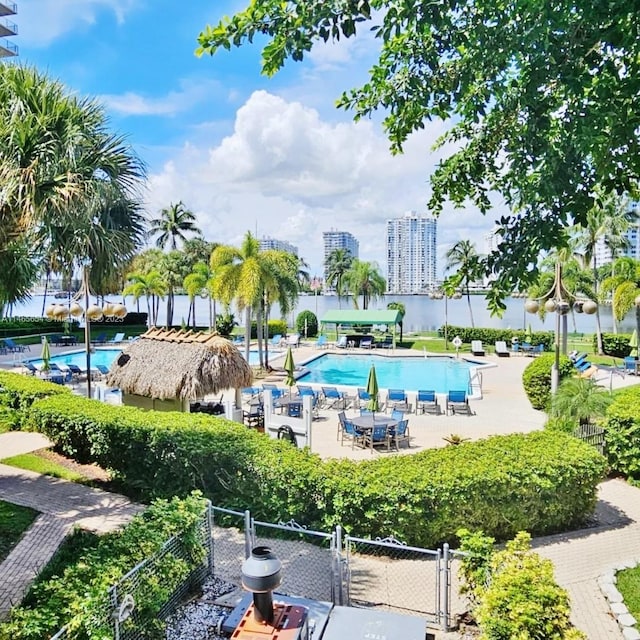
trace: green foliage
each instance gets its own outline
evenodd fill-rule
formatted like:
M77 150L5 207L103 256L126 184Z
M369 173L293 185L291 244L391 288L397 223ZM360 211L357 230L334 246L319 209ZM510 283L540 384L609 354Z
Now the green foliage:
M551 399L551 372L555 359L554 354L547 354L534 359L526 368L523 374L523 385L528 398L535 409L544 410L548 410ZM565 356L560 356L559 363L559 381L572 374L573 370L573 366L570 360Z
M603 349L604 355L609 355L615 357L624 358L630 354L631 348L629 345L630 336L616 334L602 333ZM597 350L597 335L594 334L593 339L594 350Z
M616 394L606 413L605 430L605 440L607 456L613 469L625 475L640 479L640 386L634 386L625 389Z
M482 531L472 532L465 528L458 530L457 535L460 541L458 548L464 553L460 560L459 576L461 581L460 593L467 595L474 610L479 604L479 596L486 587L489 581L489 565L495 542L494 538L484 535Z
M16 505L2 501L0 501L0 563L2 562L23 534L31 525L39 514L31 508Z
M640 619L640 564L634 567L617 572L616 577L616 586L622 595L626 606L629 612L636 620Z
M297 315L296 322L296 331L303 337L313 337L317 336L318 330L318 321L316 316L313 312L306 310Z
M0 371L0 404L10 409L27 409L37 399L55 395L62 395L66 396L71 395L71 391L66 387L33 377L2 371Z
M546 534L579 524L594 510L597 485L605 470L605 460L592 447L566 435L547 432L497 437L440 449L426 450L414 455L359 462L344 459L323 461L307 450L299 450L225 419L201 414L143 411L130 407L115 407L77 396L57 396L38 401L30 407L28 426L50 437L62 452L84 462L95 462L108 470L124 492L144 499L186 494L194 488L202 490L215 504L241 510L250 508L258 518L275 521L293 519L322 530L341 524L354 536L394 536L413 544L427 546L453 540L459 527L482 527L488 534L502 540L524 529Z
M556 417L550 417L545 424L544 428L553 431L569 434L573 434L579 427L579 421L575 418L564 416L558 416Z
M72 482L76 482L86 484L90 484L91 480L83 475L68 468L52 460L45 458L34 453L28 453L6 458L2 458L0 461L3 464L35 472L41 474L64 479Z
M280 319L268 319L268 336L264 337L268 339L276 335L285 335L287 332L287 324L286 320ZM256 340L257 336L257 325L255 321L252 321L251 326L251 338Z
M180 559L171 553L163 555L154 566L155 576L148 572L140 572L136 595L136 621L141 637L158 637L158 613L166 600L194 569L200 566L207 554L194 534L196 526L204 511L205 501L196 493L183 499L161 500L155 502L121 531L103 535L96 546L90 546L76 561L66 565L63 572L33 586L25 603L13 609L7 622L0 624L0 637L15 640L38 640L51 635L66 624L72 638L111 638L112 625L110 620L100 617L99 612L106 610L109 599L108 588L142 560L158 552L169 538L179 535L186 560Z
M503 340L510 346L512 337L518 337L520 343L525 342L525 330L460 327L448 325L447 333L450 341L454 336L458 335L463 343L470 344L472 340L482 340L485 346L493 345L497 341ZM546 352L552 350L554 343L554 333L549 331L532 331L532 337L531 344L536 345L543 344ZM440 327L437 332L440 337L444 337L444 327Z
M225 337L229 337L232 332L234 327L238 325L235 319L234 314L230 313L220 314L216 315L215 325L216 331L221 335Z
M479 590L480 603L475 612L482 633L480 639L485 640L506 640L510 639L533 640L576 640L586 638L583 634L575 629L570 622L570 604L567 592L556 584L553 575L553 563L530 550L530 534L520 531L513 541L508 542L505 550L494 553L490 562L488 587Z
M561 417L576 420L580 425L588 424L605 415L606 411L612 400L611 393L595 383L592 379L587 379L571 377L562 381L555 395L551 400L551 415L557 418Z
M20 318L6 318L0 319L0 337L13 337L39 333L61 332L61 323L47 318L34 318L22 317ZM77 321L70 322L71 330L77 330L79 325Z

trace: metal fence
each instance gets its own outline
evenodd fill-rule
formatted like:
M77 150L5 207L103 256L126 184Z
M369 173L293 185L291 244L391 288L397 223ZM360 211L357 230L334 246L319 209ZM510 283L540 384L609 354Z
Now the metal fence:
M330 533L310 530L294 521L271 523L255 520L249 511L240 512L209 505L197 526L197 537L204 552L202 560L194 570L188 570L189 555L179 535L168 540L159 552L140 563L109 589L104 607L90 613L104 629L110 629L114 640L135 640L148 636L150 620L141 614L136 604L153 600L161 603L159 621L170 615L187 594L196 590L210 574L240 587L242 563L256 545L270 546L281 562L283 581L277 590L282 593L354 607L381 608L424 617L428 626L448 630L451 625L451 593L453 574L452 561L457 552L451 552L446 544L440 549L432 550L409 546L395 539L370 540L343 535L340 525ZM63 629L50 640L66 640L72 636Z
M598 425L589 423L581 425L574 431L574 436L593 446L603 455L605 451L605 430Z

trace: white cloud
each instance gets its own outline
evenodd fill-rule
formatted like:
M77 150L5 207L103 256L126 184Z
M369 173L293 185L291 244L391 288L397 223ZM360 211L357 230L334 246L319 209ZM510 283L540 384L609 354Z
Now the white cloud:
M371 122L331 124L323 120L315 110L294 101L287 101L264 91L256 91L238 111L233 131L212 148L204 149L192 142L177 152L172 161L150 177L149 210L154 213L169 202L183 200L195 213L208 240L236 244L247 231L286 240L298 246L300 255L310 264L312 274L322 271L322 232L332 228L352 232L360 240L360 258L375 261L385 270L385 221L411 210L425 212L429 192L428 178L439 157L429 149L443 130L443 124L432 123L409 139L403 155L391 156L387 141ZM482 235L492 228L495 215L487 219L471 208L458 212L447 206L439 221L439 245L451 244L461 238L470 238L483 251Z
M123 23L128 13L141 4L141 0L30 0L19 2L20 41L32 48L41 48L45 47L58 38L79 28L95 24L97 15L100 11L108 10L114 13L119 24Z

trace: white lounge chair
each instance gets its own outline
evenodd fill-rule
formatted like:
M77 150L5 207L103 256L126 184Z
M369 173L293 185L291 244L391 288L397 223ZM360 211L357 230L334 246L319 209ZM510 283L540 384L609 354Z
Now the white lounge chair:
M292 334L288 336L287 337L286 342L288 346L297 347L300 345L300 335L296 333L297 334Z
M496 354L500 357L510 357L510 352L506 345L506 341L495 341L495 350Z
M471 351L473 355L478 356L485 356L485 350L481 340L471 340Z

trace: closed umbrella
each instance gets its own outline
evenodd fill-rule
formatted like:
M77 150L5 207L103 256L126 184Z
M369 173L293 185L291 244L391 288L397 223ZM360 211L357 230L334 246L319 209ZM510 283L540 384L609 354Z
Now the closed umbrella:
M629 345L631 348L630 355L638 359L638 335L637 330L635 328L629 341Z
M527 343L531 343L532 341L532 333L531 326L530 323L527 327L525 334L524 339Z
M284 364L284 370L288 373L284 382L290 388L289 395L291 395L291 387L295 385L296 381L294 375L295 367L292 350L289 345L287 352Z
M369 395L370 399L367 403L366 407L373 412L379 411L379 407L378 394L379 392L377 379L374 365L372 365L369 374L366 390Z
M46 335L43 340L42 347L41 358L43 362L42 367L42 371L49 371L50 367L50 360L51 356L50 351L50 347Z

